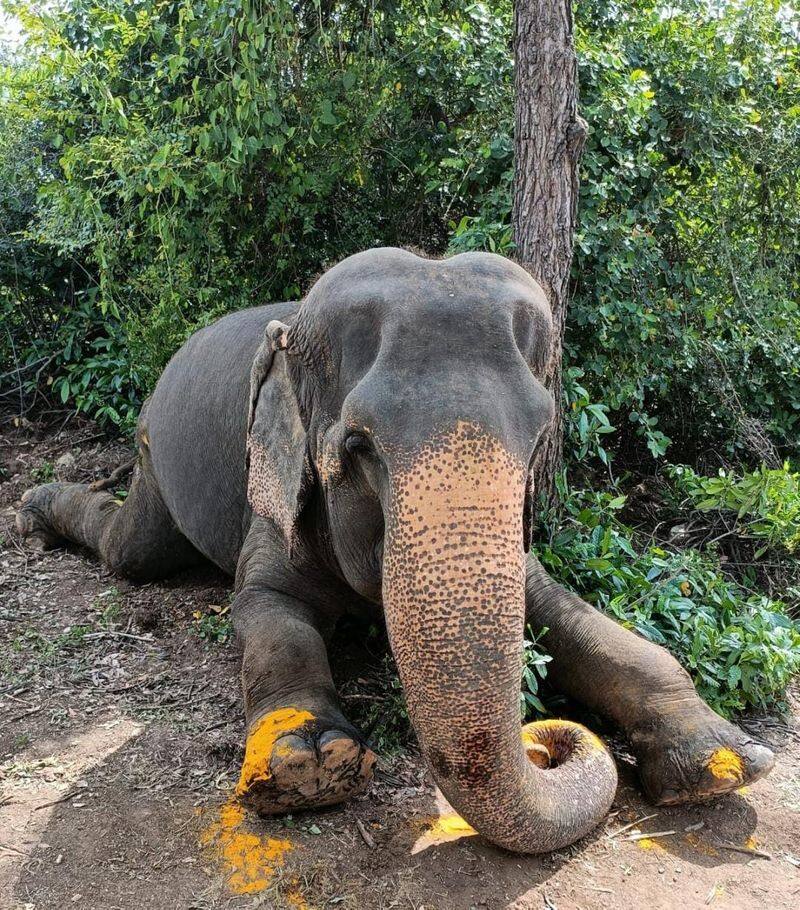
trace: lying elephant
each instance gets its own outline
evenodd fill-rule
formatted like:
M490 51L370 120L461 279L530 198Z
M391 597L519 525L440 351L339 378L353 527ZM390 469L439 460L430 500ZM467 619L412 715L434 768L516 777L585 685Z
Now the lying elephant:
M18 516L18 529L52 546L64 538L88 546L118 573L141 578L165 576L204 556L235 577L234 623L243 647L242 677L248 736L238 792L261 812L278 813L339 802L366 788L376 757L342 712L330 673L325 644L337 619L350 608L383 610L414 727L435 779L454 808L488 839L516 852L541 852L565 846L589 831L609 810L616 784L615 765L600 740L578 725L554 720L520 729L519 699L523 626L546 627L552 679L565 693L619 725L633 746L644 791L656 804L674 804L723 793L764 775L773 765L772 753L716 714L699 698L688 676L667 652L622 627L552 581L528 550L533 506L529 467L554 401L540 381L550 345L551 317L542 290L521 268L498 256L473 252L437 262L398 249L375 249L348 258L320 277L304 301L238 311L192 336L166 367L138 425L139 463L125 503L81 484L50 483L29 493Z

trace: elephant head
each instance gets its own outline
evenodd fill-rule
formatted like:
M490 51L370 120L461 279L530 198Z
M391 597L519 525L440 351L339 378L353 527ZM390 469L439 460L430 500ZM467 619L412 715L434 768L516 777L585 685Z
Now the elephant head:
M541 289L522 269L500 256L473 253L434 261L397 249L379 249L351 256L318 279L290 325L271 322L252 372L249 497L255 510L276 522L291 553L313 534L337 571L360 596L382 605L413 724L436 780L450 802L484 837L520 853L554 849L576 840L594 826L609 808L616 779L612 760L598 739L575 725L549 724L539 730L557 767L538 768L532 731L521 737L519 702L531 503L530 467L538 442L553 415L553 401L540 380L551 347L550 311Z

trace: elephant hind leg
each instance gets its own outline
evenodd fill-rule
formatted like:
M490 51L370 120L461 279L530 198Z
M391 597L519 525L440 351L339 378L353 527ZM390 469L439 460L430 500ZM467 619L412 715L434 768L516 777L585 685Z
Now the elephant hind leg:
M90 485L73 483L49 483L27 492L16 520L17 528L23 537L38 538L45 547L52 547L64 541L72 541L91 550L116 573L138 579L152 579L166 576L198 562L203 558L175 525L163 501L149 463L145 460L136 469L128 496L123 503L107 492L93 490Z

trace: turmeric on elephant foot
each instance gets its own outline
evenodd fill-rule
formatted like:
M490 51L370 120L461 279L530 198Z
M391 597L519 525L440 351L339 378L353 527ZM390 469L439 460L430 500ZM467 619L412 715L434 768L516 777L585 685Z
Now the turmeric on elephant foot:
M774 765L774 756L771 750L750 738L746 733L720 718L713 727L680 737L676 737L665 747L659 743L650 743L637 749L640 775L646 794L656 805L674 805L691 802L701 802L735 790L766 775Z
M271 776L270 765L276 743L279 738L301 728L306 722L314 719L310 712L288 707L271 712L260 719L247 738L245 756L236 790L238 796L244 795L256 781L266 780Z
M728 748L724 747L713 752L707 763L706 767L713 776L719 780L732 781L738 785L743 783L745 774L744 764L740 755Z
M319 729L311 712L289 707L270 712L259 720L248 737L245 756L235 794L262 814L280 814L300 809L335 804L363 791L370 782L376 758L373 752L342 731Z

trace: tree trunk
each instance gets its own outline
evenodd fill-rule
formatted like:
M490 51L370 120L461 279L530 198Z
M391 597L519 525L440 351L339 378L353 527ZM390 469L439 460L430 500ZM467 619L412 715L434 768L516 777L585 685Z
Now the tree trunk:
M574 49L571 0L516 0L514 15L515 84L515 169L513 219L517 260L541 283L550 301L555 331L545 382L557 401L556 416L539 450L534 467L534 487L551 503L555 500L555 477L562 460L561 362L578 195L578 166L587 131L585 122L577 115L577 63Z

